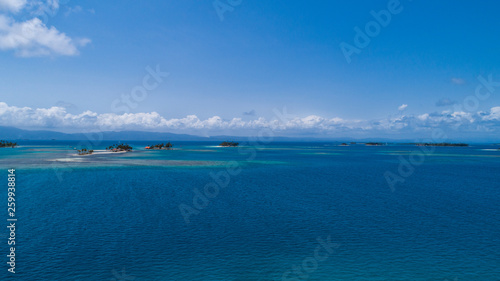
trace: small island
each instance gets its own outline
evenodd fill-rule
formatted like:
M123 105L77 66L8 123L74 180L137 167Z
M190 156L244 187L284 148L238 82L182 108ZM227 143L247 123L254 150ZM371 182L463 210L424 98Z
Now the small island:
M172 144L169 142L168 142L164 144L162 143L154 145L146 146L145 149L152 150L171 150L173 148L173 144Z
M369 142L365 143L365 145L370 146L380 146L385 145L384 143L376 142Z
M469 145L465 143L417 143L414 145L419 146L436 146L453 147L468 147Z
M127 152L132 150L133 149L130 145L126 144L115 144L106 148L106 150L109 150L113 152Z
M81 148L83 149L77 150L79 156L80 155L89 155L93 153L95 151L93 150L89 150L85 148Z
M3 147L9 147L13 148L18 145L17 144L17 143L5 141L6 140L0 140L0 148Z
M231 142L225 141L223 142L218 146L227 147L236 147L240 144L236 142Z

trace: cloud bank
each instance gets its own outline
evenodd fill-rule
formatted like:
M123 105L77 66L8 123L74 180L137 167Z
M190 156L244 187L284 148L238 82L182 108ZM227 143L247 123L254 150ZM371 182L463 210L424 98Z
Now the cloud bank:
M0 14L0 50L8 51L13 50L17 56L23 57L44 56L72 56L80 54L78 48L87 45L91 40L87 38L71 38L64 33L59 31L54 26L48 27L40 18L48 17L48 12L52 16L56 14L60 3L56 0L50 0L43 4L39 1L5 0L0 0L0 11L5 12ZM20 21L16 21L9 13L16 13L25 8L31 11L30 15L35 15L31 19Z
M189 115L185 117L166 119L157 112L117 114L113 113L99 113L87 111L77 114L68 113L64 107L36 108L10 106L4 102L0 102L0 126L11 126L28 129L49 129L63 131L109 131L136 130L214 135L221 133L229 133L235 135L250 135L264 129L274 131L276 135L291 136L317 136L328 137L345 135L352 136L367 136L380 134L385 135L404 135L409 136L413 133L431 132L435 128L452 130L465 134L495 134L500 128L500 107L492 107L489 111L467 112L458 112L446 111L413 115L404 115L377 120L351 120L339 118L329 118L313 115L303 117L287 115L287 119L280 116L269 119L258 117L252 120L245 121L240 118L224 119L218 116L214 116L206 119L201 119L195 115Z
M4 10L13 12L17 12L25 5L27 1L25 0L0 0L0 10Z

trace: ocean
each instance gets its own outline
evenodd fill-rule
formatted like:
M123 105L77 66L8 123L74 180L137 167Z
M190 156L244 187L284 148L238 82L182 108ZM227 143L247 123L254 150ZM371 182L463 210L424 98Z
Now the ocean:
M105 154L96 153L112 143L106 141L95 148L95 155L77 156L75 148L80 142L42 141L21 141L18 148L0 148L0 171L4 187L0 194L5 226L0 234L2 263L1 280L251 280L426 280L500 280L500 145L475 144L468 147L419 147L412 145L390 144L379 146L356 144L345 146L324 142L243 144L237 148L217 146L218 142L174 142L174 150L148 151L143 147L154 142L127 142L135 148L133 152ZM7 204L8 169L15 169L16 192L15 274L8 272L9 238Z

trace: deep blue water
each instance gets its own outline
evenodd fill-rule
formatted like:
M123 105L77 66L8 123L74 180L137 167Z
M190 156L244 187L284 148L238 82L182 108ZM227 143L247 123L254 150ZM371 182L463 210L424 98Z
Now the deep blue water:
M476 145L469 147L440 147L424 157L422 165L413 165L413 172L391 190L384 176L388 170L397 175L401 156L404 160L420 148L408 145L393 145L374 147L359 145L344 147L329 143L272 143L261 147L217 148L215 143L179 143L173 151L136 151L124 154L75 156L74 142L28 142L15 149L0 148L0 173L4 173L0 200L7 203L7 168L16 168L16 214L18 219L16 233L16 275L7 274L7 230L2 226L2 280L325 280L500 280L500 152L498 146ZM197 189L203 194L205 185L215 182L211 174L227 175L227 164L233 168L227 186L209 190L212 198L197 199L198 210L193 203ZM178 207L191 206L197 213L190 215L188 224ZM323 249L317 239L325 241L329 239L333 245ZM144 147L145 143L129 142L135 147ZM322 258L318 260L314 258L317 247Z

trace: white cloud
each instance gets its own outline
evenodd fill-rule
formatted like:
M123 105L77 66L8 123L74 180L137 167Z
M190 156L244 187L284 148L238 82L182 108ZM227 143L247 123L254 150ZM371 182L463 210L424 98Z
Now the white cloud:
M107 113L99 114L90 111L86 111L80 114L74 114L68 113L64 107L39 108L35 109L27 107L22 107L10 106L4 102L0 102L0 125L28 128L36 127L39 128L58 128L62 129L69 128L95 129L112 130L139 129L162 130L175 129L198 130L254 129L267 128L278 130L301 130L308 129L332 131L343 126L350 122L339 118L329 119L313 115L301 118L297 117L284 122L276 120L267 120L261 117L248 121L244 121L240 118L234 118L226 120L218 116L214 116L203 120L195 115L189 115L183 118L178 118L166 119L156 112L144 113L127 113L123 114Z
M36 108L10 106L4 102L0 102L0 126L11 126L30 129L52 129L64 131L71 130L86 130L90 131L123 130L170 131L176 132L197 134L210 132L214 134L222 132L248 135L257 130L268 129L284 135L308 135L312 136L323 135L335 136L341 133L350 135L378 132L390 133L413 132L418 135L424 131L430 132L432 129L439 128L457 130L461 132L491 132L500 130L500 107L493 107L487 112L467 112L459 111L455 112L447 111L414 115L406 115L377 120L349 120L338 118L327 118L315 115L303 117L296 117L283 121L276 118L270 120L260 117L245 122L240 118L224 119L217 115L203 120L195 115L189 115L183 118L166 119L157 112L141 113L127 113L123 114L107 113L100 114L90 111L86 111L79 114L70 114L64 107Z
M460 78L451 78L451 81L452 83L460 85L465 83L465 80L464 80Z
M401 111L405 110L408 106L407 104L403 104L397 108L399 109L397 110Z
M68 7L64 14L66 17L72 14L77 14L83 12L83 8L82 7L77 5L78 6L72 7Z
M424 121L428 119L429 118L429 114L427 113L423 114L422 114L416 117L420 120L423 121Z
M67 36L66 34L59 31L54 27L47 27L40 19L36 18L22 22L17 22L0 14L0 50L14 50L17 55L23 57L60 55L71 56L79 54L78 47L87 45L91 41L86 38L75 40Z
M59 0L0 0L0 50L8 51L13 50L17 56L25 57L44 56L72 56L80 54L78 49L90 43L90 39L86 38L71 38L53 26L47 26L46 23L49 18L56 15L60 7ZM26 20L18 21L9 15L9 13L16 13L20 11L23 8L23 14L32 18Z
M494 107L490 109L490 113L483 113L482 115L482 119L487 121L492 120L500 121L500 107Z
M47 4L53 9L55 9L55 10L59 8L59 0L47 0Z
M0 10L4 10L13 12L17 12L23 8L26 4L27 1L25 0L0 0Z

